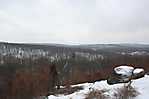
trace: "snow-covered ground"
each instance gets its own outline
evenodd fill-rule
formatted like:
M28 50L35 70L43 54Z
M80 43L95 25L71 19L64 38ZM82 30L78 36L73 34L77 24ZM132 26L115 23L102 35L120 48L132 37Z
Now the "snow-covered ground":
M82 86L83 88L84 89L79 91L68 95L55 95L57 96L51 95L47 98L50 99L84 99L88 93L92 90L106 90L108 91L104 92L104 95L108 96L111 99L115 99L114 96L115 93L117 93L117 89L122 87L125 85L121 83L122 84L109 85L108 86L107 81L98 81L94 83L87 83L76 85L73 86ZM132 83L132 87L136 88L136 89L139 93L137 97L133 98L136 99L147 99L149 96L149 76L147 75L145 75L145 77L135 80Z
M133 82L133 86L137 89L140 94L135 98L138 99L148 99L149 95L149 76L146 75L145 77L138 79Z

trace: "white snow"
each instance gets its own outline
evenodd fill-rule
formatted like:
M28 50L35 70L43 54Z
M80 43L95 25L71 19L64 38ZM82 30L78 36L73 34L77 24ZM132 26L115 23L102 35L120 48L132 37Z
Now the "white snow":
M134 55L142 55L149 54L147 52L143 51L137 51L129 53L129 54L133 56Z
M148 99L149 95L149 76L145 75L145 77L138 79L133 82L133 86L136 87L136 88L139 92L140 94L135 98L138 99Z
M133 72L133 74L138 74L145 71L143 70L145 69L140 68L136 68Z
M118 52L118 54L125 55L129 55L134 56L135 55L139 56L144 55L149 55L149 53L145 51L135 51L131 52Z
M115 73L118 74L129 76L131 76L134 69L133 67L127 66L120 66L115 68L114 69Z
M74 94L66 95L56 95L58 96L51 95L47 98L50 99L84 99L89 92L94 89L94 90L98 89L96 90L108 90L103 94L108 96L111 98L109 99L113 99L114 95L117 91L117 89L123 87L124 84L120 83L122 84L108 85L106 81L98 81L94 83L87 83L75 85L73 86L82 86L83 88L84 89L77 92L72 93ZM138 79L133 81L132 86L137 89L137 91L141 94L137 94L139 95L134 99L147 99L149 96L149 87L148 82L149 84L149 76L146 75L145 77Z

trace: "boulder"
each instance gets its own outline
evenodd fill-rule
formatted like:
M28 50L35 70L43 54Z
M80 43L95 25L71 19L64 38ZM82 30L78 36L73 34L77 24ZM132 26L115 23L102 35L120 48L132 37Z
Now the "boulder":
M132 76L132 75L134 68L130 66L119 66L115 68L114 67L114 72L115 74L125 78L128 77Z
M136 68L135 70L134 68L133 74L132 78L133 76L133 79L138 79L144 77L145 73L144 69L140 68Z
M144 77L145 73L144 69L140 68L138 68L134 69L134 67L128 66L119 66L115 68L114 69L111 75L108 77L107 82L108 84L113 85L111 84L123 83L127 83L133 79L137 79L143 77Z

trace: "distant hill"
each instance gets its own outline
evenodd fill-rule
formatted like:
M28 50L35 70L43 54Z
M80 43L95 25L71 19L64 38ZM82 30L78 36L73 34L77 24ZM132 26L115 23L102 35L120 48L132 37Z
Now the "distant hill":
M0 64L2 64L9 60L10 57L10 59L21 60L30 59L33 61L37 59L44 58L45 58L50 62L55 62L59 64L59 66L64 66L66 62L69 62L69 67L72 67L77 65L78 67L89 68L87 67L93 68L93 67L97 68L100 66L108 66L113 64L136 64L136 57L138 61L138 58L141 60L137 62L146 62L146 57L148 57L149 55L149 45L141 44L99 44L79 45L70 45L58 44L38 43L24 44L26 43L16 43L0 42ZM119 61L113 61L116 60L119 59Z
M98 55L106 55L111 54L115 55L116 54L125 53L138 52L142 52L149 53L149 45L139 44L99 44L81 45L71 45L57 44L39 43L23 44L25 43L14 43L0 42L0 55L4 56L9 55L16 56L25 57L30 56L34 57L34 56L38 57L40 56L55 57L56 55L59 56L63 57L64 56L72 56L72 54L76 54L81 56L81 54L85 57L89 56Z

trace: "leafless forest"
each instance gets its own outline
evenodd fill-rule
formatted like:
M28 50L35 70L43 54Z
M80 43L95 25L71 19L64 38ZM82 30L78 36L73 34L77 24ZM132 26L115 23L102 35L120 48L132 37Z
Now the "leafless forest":
M72 84L76 84L84 82L93 82L99 80L106 79L109 75L114 67L120 65L130 65L136 67L143 67L148 73L149 69L148 65L149 63L149 45L129 44L108 44L86 45L75 45L73 46L69 45L47 44L23 44L7 43L1 42L0 45L0 99L32 99L39 96L46 96L50 94L50 93L54 91L56 86L64 85L68 86Z

